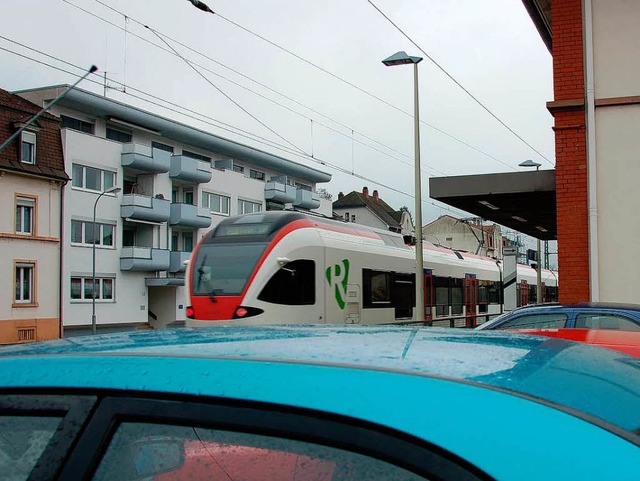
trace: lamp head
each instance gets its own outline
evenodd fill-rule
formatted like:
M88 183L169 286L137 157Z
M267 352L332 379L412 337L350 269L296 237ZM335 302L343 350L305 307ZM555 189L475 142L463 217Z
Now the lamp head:
M536 167L536 169L537 171L542 164L540 163L538 163L530 159L529 159L520 163L519 166L524 167Z
M387 66L391 66L407 64L417 64L424 59L421 57L417 57L409 56L405 51L400 51L383 60L382 63Z
M112 188L105 190L104 193L111 194L116 194L121 191L121 188L119 187L112 187Z

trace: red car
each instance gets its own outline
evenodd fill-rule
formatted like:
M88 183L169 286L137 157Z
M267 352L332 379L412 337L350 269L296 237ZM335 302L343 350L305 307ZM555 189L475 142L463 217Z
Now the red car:
M626 331L603 329L560 328L558 329L518 329L509 331L558 338L581 342L611 349L635 356L640 358L640 331Z

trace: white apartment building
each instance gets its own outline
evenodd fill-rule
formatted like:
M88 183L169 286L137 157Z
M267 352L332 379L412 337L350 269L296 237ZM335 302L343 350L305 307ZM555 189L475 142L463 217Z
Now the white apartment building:
M331 200L315 192L316 184L331 180L329 174L280 157L81 89L74 89L51 111L61 119L66 170L72 179L65 188L63 251L63 323L66 336L90 331L92 318L93 243L95 234L95 270L97 279L96 322L99 332L147 327L160 328L183 323L189 301L184 277L185 266L195 245L205 232L226 216L272 209L305 209L331 216ZM41 106L55 97L68 86L55 86L22 91L17 94ZM119 187L120 193L100 193ZM95 233L93 227L94 214L96 221Z

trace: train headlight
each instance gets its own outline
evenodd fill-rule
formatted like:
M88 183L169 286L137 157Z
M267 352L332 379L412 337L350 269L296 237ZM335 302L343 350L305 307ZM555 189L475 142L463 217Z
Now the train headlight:
M240 319L255 316L263 313L264 311L261 309L250 307L238 306L234 312L233 319Z

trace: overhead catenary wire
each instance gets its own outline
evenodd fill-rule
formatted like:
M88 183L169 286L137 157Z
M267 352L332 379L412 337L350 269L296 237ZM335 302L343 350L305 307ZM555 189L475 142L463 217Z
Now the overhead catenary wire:
M329 161L318 157L312 158L305 154L301 154L294 151L288 150L289 153L296 156L315 163L332 169L337 172L343 173L358 179L373 183L391 191L413 199L414 196L402 190L369 177L353 172L348 169L339 166ZM0 46L0 51L4 51L76 77L81 76L76 73L29 56ZM442 204L427 200L423 198L422 200L423 204L429 204L441 210L449 212L458 215L461 213L468 214L458 209L451 208L445 204ZM127 92L120 92L124 95L164 108L166 107L130 93L129 90L137 90L129 87ZM102 87L103 82L87 78L87 81ZM81 67L69 64L76 69L83 69ZM189 117L189 116L176 110L176 112ZM196 120L203 121L194 117L190 117ZM55 59L61 62L66 63L63 60Z
M546 161L554 167L554 163L511 128L483 103L458 81L423 49L390 18L379 8L374 4L372 0L365 0L406 38L442 72L461 89L476 103L510 132L514 135L528 147Z
M412 118L413 114L400 108L372 93L365 90L316 64L237 23L225 17L216 11L214 15L251 34L296 58L370 97ZM278 95L334 122L349 131L352 129L329 117L250 77L177 40L167 35L161 34L167 39L245 78ZM513 170L517 170L515 167L453 135L421 119L420 124L426 126L451 139ZM145 26L144 23L131 17L100 0L93 0L97 3L120 15L124 16L141 26ZM119 29L123 28L67 0L62 1ZM164 48L142 37L133 35L156 47L166 51ZM360 135L368 140L378 143L378 141L356 131ZM196 63L191 62L195 65L219 76L220 74L215 73ZM448 175L427 164L430 168L444 175ZM408 158L413 158L405 154L399 153ZM245 87L241 87L251 91Z

